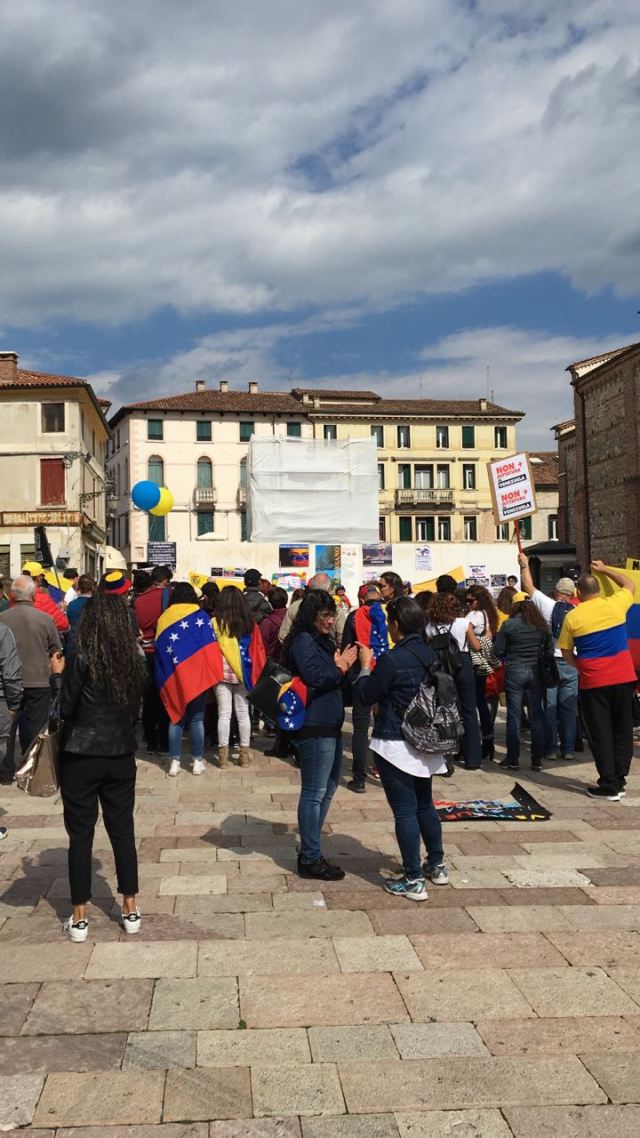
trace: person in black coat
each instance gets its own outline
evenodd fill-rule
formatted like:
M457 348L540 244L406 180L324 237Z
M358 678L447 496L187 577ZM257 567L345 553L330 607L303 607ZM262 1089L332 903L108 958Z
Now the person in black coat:
M114 855L118 890L123 895L122 924L127 933L138 933L141 917L135 901L138 890L137 860L133 820L136 776L134 723L146 670L129 622L127 610L120 597L98 592L87 604L79 621L77 651L66 670L62 658L52 660L52 687L60 696L60 714L63 722L60 767L60 786L69 845L68 866L73 912L62 928L74 943L88 939L87 905L91 898L91 856L99 803Z
M337 608L332 597L321 588L307 591L296 616L292 629L283 646L283 663L302 679L308 690L304 726L294 735L300 764L301 784L298 814L301 847L298 859L298 873L303 877L324 880L341 880L345 875L343 870L329 863L322 854L320 842L322 827L340 778L342 753L341 732L344 716L343 684L347 672L358 656L355 645L342 651L336 649L332 636Z

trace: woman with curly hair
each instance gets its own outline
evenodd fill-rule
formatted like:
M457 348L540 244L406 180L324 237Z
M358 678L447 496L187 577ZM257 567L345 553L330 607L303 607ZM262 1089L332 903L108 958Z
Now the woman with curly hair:
M135 783L136 779L134 720L137 715L145 673L144 663L129 622L128 611L119 590L112 595L100 590L89 600L78 623L77 652L62 675L63 660L52 660L54 690L61 690L60 712L63 723L60 781L65 826L69 839L68 866L73 913L62 927L72 942L86 941L88 934L87 906L91 899L91 855L99 804L114 856L118 890L123 896L121 922L126 933L139 933L141 918L137 906L138 878L134 826ZM131 584L123 578L123 593Z
M478 653L482 649L478 638L485 636L491 638L496 635L499 625L498 611L490 592L482 585L472 585L466 589L465 599L469 624L467 638L471 649ZM474 669L475 679L476 706L479 715L482 738L482 758L494 759L494 731L492 717L486 694L487 677L491 669L484 670L475 665Z
M519 770L521 716L524 698L528 701L531 729L531 770L540 770L544 749L544 713L543 702L544 692L540 670L540 659L544 651L552 653L552 639L546 621L534 603L523 593L516 593L512 606L512 615L502 626L496 638L494 646L497 655L505 660L505 690L507 705L507 755L500 765L511 770Z

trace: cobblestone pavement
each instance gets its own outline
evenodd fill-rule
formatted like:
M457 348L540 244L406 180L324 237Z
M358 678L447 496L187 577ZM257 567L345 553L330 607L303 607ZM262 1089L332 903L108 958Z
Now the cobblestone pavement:
M356 1138L579 1138L638 1138L640 1117L640 777L631 777L627 798L619 803L592 802L583 794L594 773L590 762L554 763L532 776L526 758L518 779L554 814L549 823L460 823L447 825L445 839L451 885L431 888L427 905L387 896L379 877L399 870L391 818L380 788L372 783L363 797L340 788L331 811L325 851L348 870L345 881L320 888L295 876L297 773L290 764L258 755L252 768L210 769L197 779L186 769L172 781L157 764L140 761L136 816L141 868L143 927L139 937L127 939L117 923L112 859L102 827L97 833L89 943L74 946L61 936L59 921L68 914L65 838L59 801L33 800L3 787L0 801L10 833L0 849L0 1129L65 1138ZM503 797L514 779L493 766L482 773L458 772L452 781L435 780L442 797Z

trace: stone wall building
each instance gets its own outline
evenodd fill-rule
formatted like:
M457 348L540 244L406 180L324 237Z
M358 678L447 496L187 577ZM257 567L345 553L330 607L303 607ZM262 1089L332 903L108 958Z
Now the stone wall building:
M575 421L572 419L555 425L553 428L558 447L558 540L566 544L575 546L575 503L576 481L576 462Z

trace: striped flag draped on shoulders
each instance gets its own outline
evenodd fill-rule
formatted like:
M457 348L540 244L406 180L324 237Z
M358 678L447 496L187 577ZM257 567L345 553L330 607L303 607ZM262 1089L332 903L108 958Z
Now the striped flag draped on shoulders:
M222 681L223 675L222 654L210 621L199 606L191 604L176 604L168 607L161 615L157 624L155 643L155 674L160 696L171 722L176 723L183 719L188 703L214 685Z
M254 625L251 633L239 638L225 635L214 618L214 632L225 660L234 673L238 682L243 684L247 690L251 690L257 681L266 663L266 654L262 637L258 625Z
M388 651L389 645L386 615L381 602L376 602L370 605L365 605L356 610L354 617L354 626L356 637L358 642L372 649L374 656L373 665L384 654Z

